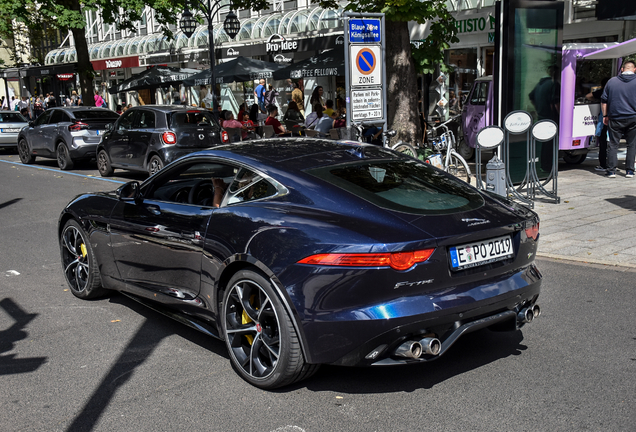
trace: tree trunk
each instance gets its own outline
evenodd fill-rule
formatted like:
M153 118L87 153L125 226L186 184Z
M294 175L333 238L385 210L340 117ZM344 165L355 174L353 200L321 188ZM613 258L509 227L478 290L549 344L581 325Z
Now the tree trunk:
M385 57L388 83L387 87L388 121L389 127L397 131L397 135L394 141L401 140L413 144L421 138L422 134L420 128L417 100L418 93L417 80L414 63L412 58L410 40L407 22L386 21L386 59Z
M86 106L95 106L93 87L93 78L95 74L90 58L86 38L85 28L70 28L75 41L75 46L77 54L77 69L80 82L80 88L83 104ZM63 3L67 9L82 12L80 5L79 0L68 0Z

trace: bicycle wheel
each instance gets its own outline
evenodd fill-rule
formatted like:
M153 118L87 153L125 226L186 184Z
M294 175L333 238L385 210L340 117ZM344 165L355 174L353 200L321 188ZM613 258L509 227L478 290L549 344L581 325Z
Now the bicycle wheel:
M403 143L399 143L393 147L391 148L394 150L412 157L416 159L418 158L418 154L416 149L412 146L409 144Z
M471 171L466 162L459 154L453 153L450 157L450 163L446 168L445 166L445 171L455 176L469 184L471 180Z

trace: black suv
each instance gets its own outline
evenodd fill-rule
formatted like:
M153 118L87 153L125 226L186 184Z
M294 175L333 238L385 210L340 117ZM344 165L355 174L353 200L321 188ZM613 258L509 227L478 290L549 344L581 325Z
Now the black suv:
M97 149L97 163L100 174L104 177L112 176L115 168L137 171L146 171L151 175L160 170L166 165L184 155L229 142L227 133L222 129L210 111L200 108L172 105L146 105L128 109L114 124L106 126L107 131Z

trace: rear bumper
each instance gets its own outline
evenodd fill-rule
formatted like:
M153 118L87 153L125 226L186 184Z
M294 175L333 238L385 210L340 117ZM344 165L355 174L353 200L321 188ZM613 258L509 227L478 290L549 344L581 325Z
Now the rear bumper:
M169 147L165 147L160 150L161 156L164 161L166 165L182 157L190 154L208 149L210 147L202 148L197 148L171 146Z
M444 351L462 334L496 324L510 330L517 329L515 317L520 308L536 302L540 292L541 276L533 263L523 268L477 285L427 291L419 295L396 298L392 301L347 311L338 311L323 317L305 318L302 323L308 360L312 363L324 363L351 366L366 366L426 361L434 358L407 359L393 357L393 351L404 341L421 338L432 334L440 340ZM379 351L372 358L366 357L375 351ZM413 314L414 309L425 312ZM463 330L456 332L464 326Z
M101 140L101 137L91 136L73 136L71 144L69 150L70 155L72 159L87 159L96 157L96 151L97 147Z
M12 147L16 146L17 148L18 138L18 134L20 133L0 133L0 147Z

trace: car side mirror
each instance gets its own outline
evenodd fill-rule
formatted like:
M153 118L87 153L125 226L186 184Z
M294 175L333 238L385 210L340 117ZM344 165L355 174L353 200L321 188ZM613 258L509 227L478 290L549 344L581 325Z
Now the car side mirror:
M34 121L29 121L28 123L29 127L34 127L35 123Z
M123 201L133 201L137 202L141 200L140 186L137 181L132 181L123 185L117 189L116 193L118 198Z
M111 131L113 128L113 124L111 123L109 123L105 125L105 129L108 131Z

